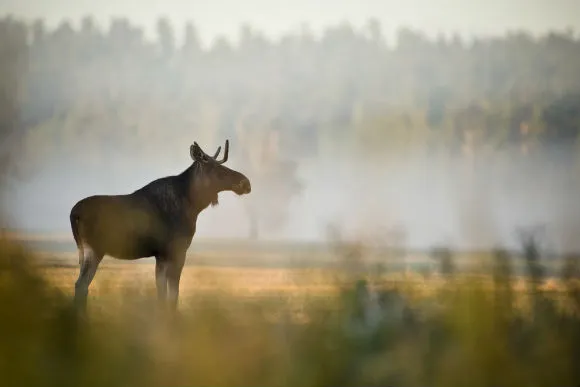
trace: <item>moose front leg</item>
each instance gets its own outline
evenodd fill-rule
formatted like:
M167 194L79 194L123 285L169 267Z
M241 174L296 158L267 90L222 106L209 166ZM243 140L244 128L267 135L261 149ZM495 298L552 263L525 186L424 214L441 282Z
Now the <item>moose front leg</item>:
M164 304L167 298L167 289L168 285L167 278L167 257L157 256L156 258L155 273L155 277L158 302Z
M179 295L180 279L185 259L185 252L175 254L167 265L167 269L166 273L167 279L168 301L170 309L174 311L177 307Z

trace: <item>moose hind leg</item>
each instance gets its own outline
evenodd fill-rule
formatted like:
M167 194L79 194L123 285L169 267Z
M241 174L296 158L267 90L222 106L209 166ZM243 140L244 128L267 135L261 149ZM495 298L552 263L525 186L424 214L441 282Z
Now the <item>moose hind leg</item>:
M83 259L81 260L79 276L75 284L75 295L74 293L75 302L78 306L84 309L86 305L88 293L88 289L95 275L99 264L102 259L102 255L96 254L92 248L85 246Z

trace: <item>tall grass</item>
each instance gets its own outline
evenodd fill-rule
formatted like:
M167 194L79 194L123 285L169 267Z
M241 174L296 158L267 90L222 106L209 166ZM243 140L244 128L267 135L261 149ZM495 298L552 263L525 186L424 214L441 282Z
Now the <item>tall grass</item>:
M580 287L577 279L580 272L577 257L568 257L562 271L563 292L554 293L537 285L543 281L538 251L531 242L525 248L531 278L526 292L515 292L511 270L512 259L506 251L494 251L489 276L472 276L454 273L452 252L442 249L435 251L446 278L437 289L420 298L416 282L382 283L381 276L369 276L351 267L336 279L337 294L323 297L311 296L304 302L304 318L296 319L285 300L274 296L248 299L223 292L188 298L175 316L160 310L151 294L138 288L122 291L118 289L100 289L99 296L89 300L88 315L76 313L69 296L45 280L34 264L34 255L10 240L1 240L0 248L0 386L172 386L471 386L511 386L548 387L577 385L580 381ZM363 249L345 247L343 252L350 261L359 259Z

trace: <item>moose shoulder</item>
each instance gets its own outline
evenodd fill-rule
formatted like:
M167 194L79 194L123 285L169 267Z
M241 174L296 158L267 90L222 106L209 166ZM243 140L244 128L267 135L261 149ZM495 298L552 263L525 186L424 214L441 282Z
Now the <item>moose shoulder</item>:
M132 260L153 256L156 260L155 274L158 299L165 301L168 295L172 306L176 307L179 290L179 282L186 254L196 230L196 223L199 213L209 206L218 204L218 194L223 191L232 191L238 195L251 193L251 185L249 179L244 175L223 165L228 160L229 142L226 140L223 160L217 160L222 147L218 148L214 156L207 155L196 142L190 147L190 153L193 163L181 174L160 178L129 194L123 195L97 195L84 198L75 204L70 213L71 228L79 253L80 273L75 285L75 299L81 306L85 306L89 288L100 262L105 255L124 260Z

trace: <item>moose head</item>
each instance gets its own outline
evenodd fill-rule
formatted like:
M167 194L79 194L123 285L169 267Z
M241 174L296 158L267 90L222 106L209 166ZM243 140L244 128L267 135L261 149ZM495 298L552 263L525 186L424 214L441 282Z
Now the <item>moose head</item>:
M218 193L224 191L232 191L238 195L250 194L251 190L251 185L249 179L243 174L229 168L224 165L228 159L229 147L229 140L226 140L225 144L224 157L220 160L217 159L221 150L221 145L217 150L213 156L207 155L195 141L190 147L190 156L194 162L193 167L196 187L203 196L210 198L210 203L214 206L218 204Z

